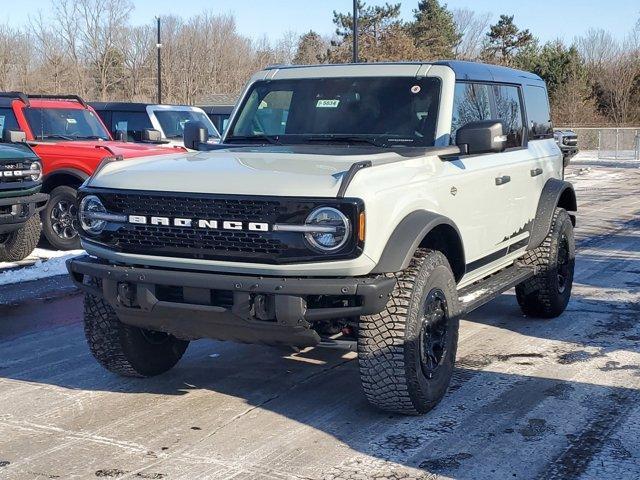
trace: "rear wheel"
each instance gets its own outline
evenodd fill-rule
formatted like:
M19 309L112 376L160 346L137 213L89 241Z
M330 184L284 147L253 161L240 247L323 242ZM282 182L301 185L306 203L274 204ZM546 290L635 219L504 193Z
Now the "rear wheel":
M84 303L84 320L85 334L91 353L104 368L119 375L131 377L149 377L161 374L173 368L182 357L188 346L189 342L165 333L145 329L124 324L118 319L114 310L103 299L87 294Z
M47 240L54 249L61 250L70 250L80 248L80 241L78 233L77 207L76 204L77 192L74 188L67 186L60 186L53 189L50 194L50 198L45 208L42 212L43 233Z
M572 222L568 214L564 209L556 208L550 232L540 246L528 252L522 260L524 264L533 266L537 268L537 275L516 286L516 294L517 300L524 314L531 317L546 318L554 318L563 313L570 299L574 274L575 256L575 245Z
M0 261L18 261L23 259L30 255L36 247L40 237L41 231L41 225L39 216L33 215L19 230L5 234L0 235Z
M366 397L371 404L386 411L415 415L424 413L436 406L447 390L453 371L458 338L457 297L455 280L448 262L442 253L419 248L407 269L396 274L397 284L383 312L361 318L359 328L358 350L361 380Z

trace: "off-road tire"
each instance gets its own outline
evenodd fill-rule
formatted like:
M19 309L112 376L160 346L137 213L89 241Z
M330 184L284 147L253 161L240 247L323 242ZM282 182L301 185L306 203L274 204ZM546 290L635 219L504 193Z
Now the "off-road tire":
M91 353L104 368L119 375L129 377L149 377L161 374L169 370L177 364L188 347L189 342L166 334L163 341L154 344L147 339L149 331L122 323L111 306L101 298L86 293L84 304L84 326L85 334Z
M418 248L407 269L391 275L398 280L384 311L378 314L361 317L359 324L358 351L361 381L366 398L372 405L386 411L412 415L423 414L435 407L445 394L452 376L458 339L459 311L455 280L446 257L437 251ZM427 298L434 291L442 292L446 301L446 331L442 361L428 379L423 370L421 359L421 330L423 326L422 316Z
M555 208L550 232L540 246L527 252L521 263L536 267L538 271L536 275L516 286L516 297L523 313L527 316L537 318L554 318L563 313L570 299L573 279L575 259L575 243L572 222L567 212L561 208ZM563 267L558 263L560 256L560 246L565 240L568 253L568 272L565 276L563 289L559 284L559 273Z
M14 262L22 260L30 255L36 247L41 235L41 225L39 215L33 215L20 229L0 236L0 261Z
M53 208L61 201L76 203L77 195L77 190L69 186L64 185L54 188L50 193L50 197L45 207L41 213L43 234L51 247L57 250L72 250L80 248L80 239L79 235L69 239L62 239L54 230L51 216Z

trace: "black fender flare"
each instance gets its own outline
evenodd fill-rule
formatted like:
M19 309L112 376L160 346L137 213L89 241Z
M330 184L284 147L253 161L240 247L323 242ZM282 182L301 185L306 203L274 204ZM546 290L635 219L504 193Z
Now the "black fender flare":
M575 226L575 213L577 210L577 201L575 192L572 184L562 180L551 178L545 184L541 193L536 212L536 216L533 225L527 249L530 250L540 246L548 234L551 228L555 208L559 206L572 213L571 218Z
M91 176L81 170L72 168L67 168L63 169L58 169L53 171L46 175L43 179L43 187L47 188L51 180L61 176L69 176L77 178L81 184L87 180Z
M424 239L432 230L441 225L446 225L454 229L460 243L460 253L462 257L457 260L464 270L465 261L460 232L455 223L449 218L435 212L420 210L408 214L396 227L389 238L378 262L372 272L377 274L382 273L397 272L407 268L414 253Z

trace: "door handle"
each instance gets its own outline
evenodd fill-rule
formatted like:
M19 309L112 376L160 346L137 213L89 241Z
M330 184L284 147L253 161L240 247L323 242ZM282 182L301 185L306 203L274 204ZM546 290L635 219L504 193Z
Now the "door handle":
M541 168L535 168L530 171L531 177L533 177L541 175L543 173L543 169Z
M506 175L505 176L497 177L495 179L495 184L498 186L505 184L511 181L511 177Z

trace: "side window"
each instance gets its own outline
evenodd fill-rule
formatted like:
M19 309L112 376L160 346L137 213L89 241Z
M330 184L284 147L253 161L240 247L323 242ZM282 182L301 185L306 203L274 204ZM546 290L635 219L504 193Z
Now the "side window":
M524 89L525 104L529 123L528 128L528 138L531 140L549 138L553 138L553 132L548 97L546 89L540 86L526 85Z
M4 134L5 130L18 130L20 129L13 111L11 108L0 108L0 138L2 138Z
M128 141L140 141L142 137L142 131L145 129L149 129L153 128L150 120L146 112L126 112L114 111L112 115L112 128L113 132L120 130L127 132Z
M451 143L455 144L455 134L459 128L470 122L491 119L490 96L490 86L483 84L464 83L460 82L456 84L454 92L454 100L452 116Z
M502 120L507 138L506 148L521 147L523 142L523 114L519 91L517 87L501 85L493 85L496 108L496 115L497 119Z

